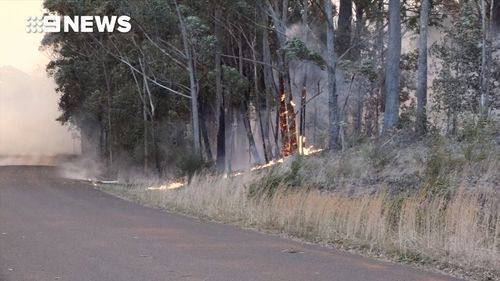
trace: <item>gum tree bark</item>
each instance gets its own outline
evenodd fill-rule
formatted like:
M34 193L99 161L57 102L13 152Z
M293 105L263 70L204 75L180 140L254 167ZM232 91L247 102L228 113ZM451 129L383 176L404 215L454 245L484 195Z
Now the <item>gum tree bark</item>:
M190 84L191 104L191 108L193 136L193 140L194 150L197 155L200 155L201 152L200 147L201 144L200 139L200 131L198 97L198 84L195 71L196 71L192 47L189 42L187 28L182 15L177 1L174 1L175 6L178 19L184 47L184 54L187 64L187 69L189 76Z
M386 96L384 120L384 132L397 126L399 121L399 105L400 83L400 68L401 46L401 4L399 0L390 0L389 5L389 35L387 59L386 70Z
M480 111L482 118L487 118L489 113L489 105L490 85L491 71L492 49L492 44L494 25L493 23L495 3L492 1L490 5L488 11L488 6L486 0L481 0L480 5L481 3L482 35L482 43L481 66L481 82L480 89L481 93L480 102ZM490 18L488 24L488 12Z
M337 61L335 50L335 31L333 21L333 9L331 0L326 0L324 6L327 25L327 57L326 59L328 75L328 84L329 106L329 149L333 150L337 150L340 148L339 139L339 120L338 97L336 89L336 59Z
M428 61L428 50L427 46L428 42L428 28L430 4L430 0L422 0L420 11L420 27L419 50L418 64L417 83L417 92L416 90L417 101L416 132L419 135L424 135L427 130L427 116L426 112L427 98L427 91L428 81L427 77Z
M262 13L266 15L263 16L263 25L265 28L262 35L262 58L264 63L263 68L264 81L265 85L266 99L266 105L265 122L267 127L264 131L268 134L271 129L272 125L270 121L272 117L271 116L271 107L273 97L276 101L279 97L276 88L273 75L273 71L271 67L272 63L271 54L268 26L269 26L269 18L265 11L262 7ZM278 138L278 123L276 123L274 138L275 148L273 157L279 155L280 148ZM275 108L275 113L279 115L278 105ZM269 149L271 150L271 145L269 145Z
M353 5L353 0L340 0L337 37L336 40L338 53L341 54L345 53L349 49L351 42L351 31L352 27L351 25Z
M221 60L222 48L221 44L222 40L221 27L221 23L222 17L220 8L216 8L215 15L215 34L216 38L215 51L216 51L215 58L216 86L216 97L218 132L217 136L216 161L216 167L219 172L223 172L225 167L225 161L226 141L225 132L226 128L225 123L225 113L223 92L222 79L222 69Z

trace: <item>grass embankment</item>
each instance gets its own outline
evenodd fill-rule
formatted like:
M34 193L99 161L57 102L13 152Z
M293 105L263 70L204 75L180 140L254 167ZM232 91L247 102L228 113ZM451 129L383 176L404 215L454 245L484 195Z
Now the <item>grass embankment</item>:
M369 254L383 255L394 260L436 266L446 271L452 270L476 279L500 281L500 146L491 142L476 141L454 142L433 141L408 144L399 143L365 144L349 150L341 154L327 154L291 159L283 164L266 170L251 172L227 179L210 176L195 176L189 185L175 190L148 190L144 187L105 187L106 191L147 205L243 226L256 228L283 234L314 242L332 244L345 248L356 249Z

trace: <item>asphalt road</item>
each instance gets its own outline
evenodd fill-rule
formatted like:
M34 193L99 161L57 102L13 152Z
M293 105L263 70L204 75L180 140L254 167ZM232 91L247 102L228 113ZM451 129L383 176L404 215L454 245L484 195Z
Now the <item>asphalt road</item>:
M80 281L158 281L163 280L264 281L311 281L315 280L342 281L378 280L382 281L439 280L456 280L438 274L428 273L406 266L383 262L316 246L306 245L284 239L234 227L206 222L139 206L113 197L96 190L89 185L57 177L55 167L0 167L0 281L34 281L57 280Z

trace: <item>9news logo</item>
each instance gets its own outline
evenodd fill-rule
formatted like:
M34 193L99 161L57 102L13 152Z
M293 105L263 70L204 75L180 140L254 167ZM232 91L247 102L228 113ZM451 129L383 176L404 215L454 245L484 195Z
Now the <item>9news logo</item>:
M96 31L102 33L106 32L111 33L116 31L122 33L126 33L131 30L130 17L128 16L81 16L63 16L48 15L44 16L28 16L26 19L26 32L31 33L43 33L63 32L90 33Z

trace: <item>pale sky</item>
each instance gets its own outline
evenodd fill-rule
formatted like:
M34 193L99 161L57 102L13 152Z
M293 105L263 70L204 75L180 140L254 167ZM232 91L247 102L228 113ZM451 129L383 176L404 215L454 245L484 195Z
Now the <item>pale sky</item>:
M0 33L2 37L2 44L0 44L0 66L5 65L9 65L26 72L42 71L48 61L48 56L38 51L39 44L43 36L43 33L27 33L25 30L25 20L27 16L40 16L43 14L42 9L43 0L0 0L0 11L2 11L2 17L0 17Z
M42 0L0 0L0 10L3 14L0 18L0 37L3 41L0 45L0 70L3 69L4 77L0 77L0 154L45 154L72 153L74 145L71 134L67 127L62 127L55 119L59 116L58 107L58 96L55 92L55 82L46 76L45 67L49 61L49 57L47 53L39 51L40 42L43 37L43 33L27 33L25 21L28 16L42 16ZM18 77L24 77L20 83ZM17 72L16 69L23 72Z

